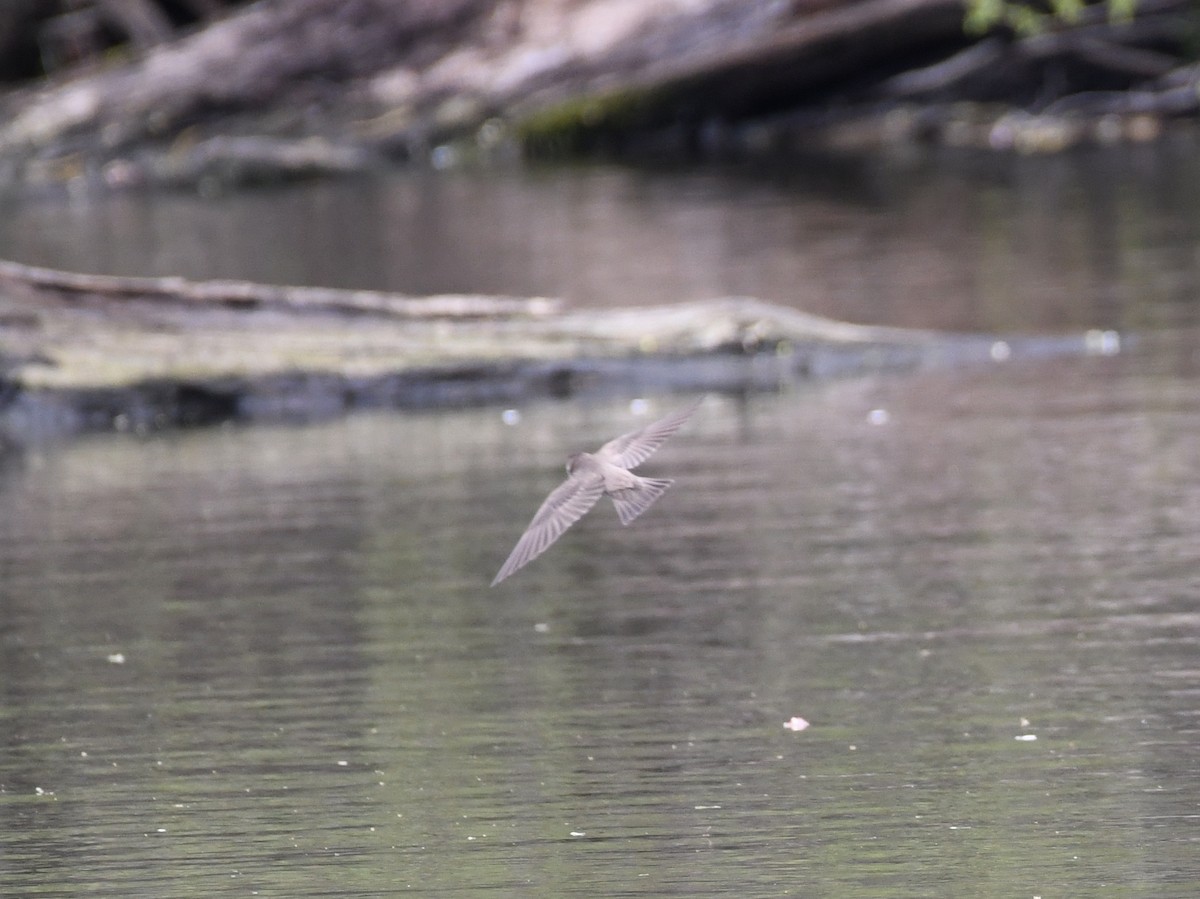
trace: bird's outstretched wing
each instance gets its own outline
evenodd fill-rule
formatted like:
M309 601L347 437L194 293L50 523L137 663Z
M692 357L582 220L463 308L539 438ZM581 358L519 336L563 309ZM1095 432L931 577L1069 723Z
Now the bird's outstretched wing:
M535 514L528 527L493 580L491 586L498 584L548 549L565 531L595 505L604 492L604 480L602 475L596 472L577 472L552 491Z
M595 455L606 461L623 468L631 469L636 467L648 458L672 435L685 423L701 404L700 399L690 405L646 426L615 438L602 446Z

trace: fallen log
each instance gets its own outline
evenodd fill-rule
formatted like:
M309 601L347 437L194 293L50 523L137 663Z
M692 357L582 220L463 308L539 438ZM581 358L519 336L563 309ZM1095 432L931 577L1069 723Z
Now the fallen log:
M100 296L114 299L143 300L241 308L275 309L294 313L329 312L345 314L367 314L403 319L468 319L545 316L557 311L560 301L547 298L521 298L474 295L441 295L418 298L382 291L274 285L234 280L191 281L180 277L124 277L68 272L0 260L0 286L5 282L56 294L65 299Z
M1005 338L854 325L745 297L637 309L560 311L548 301L505 298L401 298L386 294L163 278L123 278L62 272L0 261L0 446L91 430L148 430L222 422L320 418L358 408L409 408L488 403L518 403L539 397L610 392L633 394L678 390L771 391L811 379L967 365L995 364L1042 356L1116 352L1121 343L1115 334Z

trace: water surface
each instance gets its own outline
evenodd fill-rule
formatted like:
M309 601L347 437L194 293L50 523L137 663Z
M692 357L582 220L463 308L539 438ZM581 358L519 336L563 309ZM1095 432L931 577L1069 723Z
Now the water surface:
M715 398L646 468L678 478L675 489L628 530L603 506L501 588L486 586L571 450L602 441L637 420L624 401L537 405L508 427L495 410L367 416L302 428L229 429L152 437L94 437L9 459L0 477L0 663L4 676L0 719L0 876L13 895L386 895L403 891L514 895L1186 895L1198 877L1197 574L1200 569L1200 383L1150 353L896 379L835 382L781 397ZM782 727L795 714L813 723L801 733Z
M539 170L421 171L204 197L186 193L81 194L70 201L12 204L0 218L0 256L28 263L99 273L251 279L264 282L394 290L414 294L472 292L561 297L575 307L637 306L745 295L854 322L956 330L1047 332L1091 328L1130 330L1169 325L1186 308L1186 324L1197 324L1193 300L1200 290L1194 247L1200 240L1200 133L1179 130L1153 146L1094 149L1046 159L946 153L920 159L798 160L786 165L644 171L598 167Z
M511 426L496 408L356 417L313 425L98 437L0 455L0 881L7 896L386 896L409 891L458 895L1187 896L1200 880L1200 610L1200 432L1196 156L1186 135L1151 148L979 165L968 159L774 171L419 173L210 198L134 194L29 203L0 215L0 256L69 269L400 289L562 295L575 304L620 305L747 294L865 323L1035 333L1110 327L1142 334L1119 355L821 382L780 395L716 396L644 469L678 483L628 530L604 504L541 558L496 589L486 587L572 451L595 446L639 421L626 396L531 404ZM690 399L654 396L647 417Z

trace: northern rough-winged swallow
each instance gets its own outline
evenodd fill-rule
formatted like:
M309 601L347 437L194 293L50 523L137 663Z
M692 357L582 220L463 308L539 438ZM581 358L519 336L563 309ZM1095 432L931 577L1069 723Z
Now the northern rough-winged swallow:
M627 525L648 509L674 481L670 479L642 478L631 471L653 454L696 410L702 401L698 400L689 406L648 425L611 440L594 453L577 453L570 456L566 466L569 478L547 497L492 582L495 586L544 552L573 524L594 506L604 494L612 499L622 524Z

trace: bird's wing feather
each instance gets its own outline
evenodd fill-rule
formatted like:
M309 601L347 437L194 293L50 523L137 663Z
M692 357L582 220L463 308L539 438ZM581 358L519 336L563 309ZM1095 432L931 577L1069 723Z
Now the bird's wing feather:
M552 491L540 507L493 581L493 586L505 579L548 549L565 531L595 505L603 494L604 482L602 475L594 472L584 472L573 475Z
M686 422L699 406L702 401L698 400L690 405L646 426L613 439L600 448L595 455L612 464L628 469L634 468L647 459L672 435Z
M635 487L613 491L609 494L618 512L622 525L628 525L650 507L674 482L670 479L639 478Z

